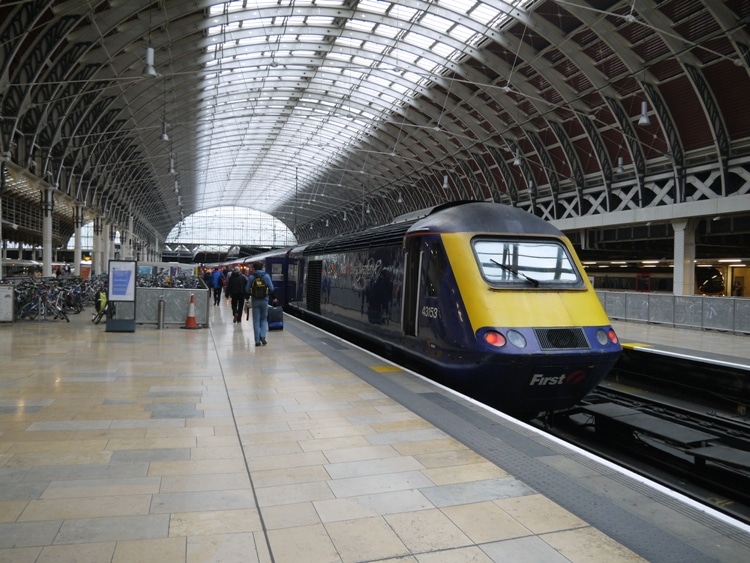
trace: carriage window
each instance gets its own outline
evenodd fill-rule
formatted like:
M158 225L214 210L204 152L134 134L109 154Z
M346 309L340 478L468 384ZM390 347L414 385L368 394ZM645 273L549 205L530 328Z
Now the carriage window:
M490 285L506 287L583 287L582 278L566 247L555 240L530 240L474 239L473 244L474 251L483 276Z
M434 297L438 297L446 268L446 262L441 243L435 243L430 246L427 258L428 262L427 269L427 277L426 292L427 296Z

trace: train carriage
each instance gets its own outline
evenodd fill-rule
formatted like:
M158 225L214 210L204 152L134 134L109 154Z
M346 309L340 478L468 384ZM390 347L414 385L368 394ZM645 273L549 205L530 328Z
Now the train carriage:
M380 347L383 352L420 364L427 375L505 411L521 416L572 406L601 381L616 362L621 346L568 238L550 224L517 208L485 202L456 202L396 219L392 224L313 243L266 259L293 265L295 289L286 300L288 309L302 316L322 321Z

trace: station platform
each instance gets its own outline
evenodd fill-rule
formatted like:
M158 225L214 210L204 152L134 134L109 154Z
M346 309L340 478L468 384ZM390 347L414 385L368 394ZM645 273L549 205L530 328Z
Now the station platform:
M678 328L666 325L619 321L612 321L612 325L624 347L689 360L705 362L740 369L750 370L750 335L745 335L719 331Z
M0 561L169 562L491 562L744 562L750 553L750 529L505 416L462 397L287 316L284 330L269 333L267 346L255 347L251 323L233 324L230 308L224 302L210 309L210 328L195 330L138 325L134 333L108 333L85 312L66 323L34 321L0 325Z

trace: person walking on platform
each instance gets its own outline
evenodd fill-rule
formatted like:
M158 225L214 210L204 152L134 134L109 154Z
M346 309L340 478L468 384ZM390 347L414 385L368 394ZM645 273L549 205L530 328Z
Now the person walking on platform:
M225 266L222 271L224 277L223 281L225 297L227 305L230 305L230 298L229 294L226 289L227 283L227 281L231 272L231 270L229 266Z
M203 280L206 286L209 290L209 295L213 296L213 287L212 272L210 268L204 267L202 275Z
M221 271L221 269L217 267L214 271L212 277L212 284L214 291L214 305L218 306L220 303L222 288L226 282L226 278Z
M250 294L252 301L252 308L253 326L255 338L255 346L267 345L266 337L268 329L268 305L269 295L275 290L270 276L263 270L264 264L260 261L253 262L253 274L249 277L246 288L246 292Z
M233 315L233 323L239 323L241 321L245 298L247 279L241 272L239 268L235 267L229 277L227 283L226 292L231 299L231 304Z

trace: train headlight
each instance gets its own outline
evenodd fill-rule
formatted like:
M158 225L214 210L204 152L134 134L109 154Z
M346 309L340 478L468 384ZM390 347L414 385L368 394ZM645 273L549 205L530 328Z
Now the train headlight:
M509 330L507 334L507 338L509 342L510 342L515 346L519 348L525 348L527 344L525 337L519 332L514 330Z
M611 327L608 331L602 329L598 329L596 333L596 337L598 342L601 346L604 346L611 342L611 343L616 344L618 343L618 339L614 331Z
M499 332L490 330L490 331L485 332L484 337L485 342L492 346L497 347L502 347L506 345L506 340L504 336Z

